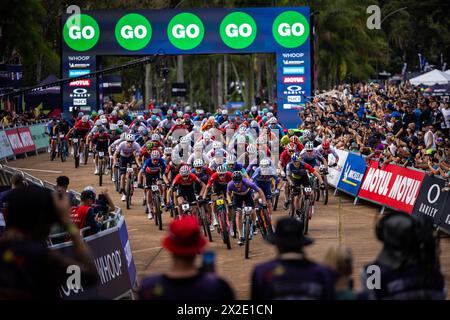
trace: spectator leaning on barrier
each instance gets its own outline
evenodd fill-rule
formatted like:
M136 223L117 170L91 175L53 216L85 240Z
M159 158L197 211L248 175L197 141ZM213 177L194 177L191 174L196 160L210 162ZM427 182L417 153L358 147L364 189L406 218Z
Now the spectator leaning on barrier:
M109 194L107 189L102 189L99 193L98 197L93 204L94 212L97 215L104 216L109 214L110 213L115 211L115 206ZM92 191L96 196L96 192L95 190L92 186L88 186L84 188L84 191Z
M79 266L81 273L81 286L85 288L96 283L99 278L90 251L80 237L78 229L71 223L69 215L69 205L67 197L59 195L41 187L33 186L25 186L25 187L13 190L8 198L8 212L7 221L8 229L0 238L0 299L60 299L59 289L61 285L65 285L68 278L67 268L72 265ZM74 252L73 258L63 256L60 252L47 248L46 243L50 228L55 222L62 225L72 237Z
M431 219L424 216L413 216L400 212L388 213L380 219L376 227L377 238L383 243L383 247L375 261L365 266L362 271L362 282L365 293L369 299L380 300L390 299L411 300L418 300L445 299L446 294L444 278L440 270L438 249Z
M103 217L96 215L94 209L93 205L95 202L95 193L89 190L87 190L82 192L80 197L81 203L79 207L72 208L71 213L71 218L73 223L80 229L87 227L91 227L84 235L91 235L96 233L100 231L101 227L101 222L103 221Z
M209 272L204 273L199 271L195 264L196 256L202 251L206 245L207 241L200 232L198 221L195 216L188 216L184 218L173 220L169 226L169 235L164 238L162 246L172 254L172 265L169 271L164 274L158 275L143 279L139 293L140 300L231 300L235 298L232 290L228 283L213 273Z
M312 244L313 240L304 236L302 230L304 225L295 219L289 218L282 218L277 222L275 235L270 238L270 242L276 245L280 255L275 259L265 263L256 266L253 271L252 277L251 300L258 300L285 299L302 299L327 300L335 298L335 275L333 271L327 267L309 260L305 255L302 247Z
M56 191L59 193L65 194L68 196L70 205L71 207L75 207L79 205L79 201L78 200L73 192L68 191L68 187L70 182L69 178L66 176L59 176L56 180Z

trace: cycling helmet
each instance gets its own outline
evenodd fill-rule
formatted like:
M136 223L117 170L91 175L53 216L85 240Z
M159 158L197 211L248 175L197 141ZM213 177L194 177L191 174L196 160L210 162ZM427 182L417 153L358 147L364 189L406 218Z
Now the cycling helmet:
M183 112L182 111L178 111L177 113L177 117L180 118L184 117L183 116Z
M149 134L148 130L144 128L141 132L141 135L144 136L148 136Z
M99 118L100 120L105 119L106 119L106 116L105 115L101 115Z
M310 138L311 136L311 132L308 130L304 130L303 133L303 137L306 138Z
M146 120L145 119L144 116L141 115L137 117L137 120L142 121Z
M203 109L199 109L198 112L199 116L200 115L206 114L205 113Z
M193 166L194 167L203 167L204 163L202 159L196 159L195 161L194 159Z
M293 162L299 162L300 160L300 159L299 155L295 154L294 154L291 159Z
M89 118L87 115L83 115L81 121L82 119L83 124L84 123L88 122Z
M120 140L126 140L126 135L127 135L125 132L120 135Z
M78 118L82 118L84 115L84 113L83 112L79 112L78 114Z
M251 112L256 112L257 110L257 106L252 106L251 108Z
M180 144L185 145L189 143L189 139L186 137L182 137L180 140Z
M205 132L204 134L203 132L203 138L205 141L209 141L211 138L211 134L209 132Z
M172 148L165 148L164 150L164 154L167 155L171 155L172 153Z
M252 128L259 128L259 125L257 121L253 120L250 125Z
M221 111L221 114L224 115L228 115L228 110L225 109Z
M269 119L273 117L273 113L271 112L267 112L267 118Z
M111 124L110 126L110 130L113 131L113 130L117 130L117 128L118 128L116 124Z
M134 142L135 140L134 136L131 134L126 134L125 139L127 142Z
M255 154L257 151L257 149L255 145L252 144L247 147L247 152L251 154Z
M104 115L104 111L102 109L98 111L98 114L99 116Z
M107 118L103 118L102 120L101 118L101 123L106 125L107 123L108 125L108 119Z
M322 144L322 148L325 150L329 149L330 147L330 143L328 139L324 139L326 140L323 140Z
M305 146L306 151L310 151L314 150L314 144L311 142L307 142Z
M235 164L236 162L236 156L232 154L230 154L227 156L226 163L229 164Z
M102 121L101 120L97 120L95 123L95 125L99 127L102 126Z
M268 159L262 159L260 163L260 167L263 168L268 168L270 165L270 163Z
M152 115L151 118L152 121L157 121L157 116L156 115Z
M234 171L232 175L232 177L233 181L238 182L242 181L243 179L243 177L241 171Z
M118 126L123 126L124 125L124 121L122 120L118 120L117 123Z
M179 125L180 125L184 122L183 121L181 118L177 118L176 120L176 124Z
M218 141L215 141L213 144L213 148L216 149L220 149L222 147L222 143Z
M227 168L223 165L219 165L216 170L217 173L220 174L225 174L227 172Z
M151 141L147 141L149 142L146 142L145 146L147 150L151 150L153 147L153 143Z
M244 134L245 134L245 133L247 129L248 128L244 125L241 125L239 128L239 133Z
M242 115L242 112L240 110L236 110L234 114L237 118L238 117Z
M185 165L181 166L181 167L179 171L180 175L184 177L189 175L190 171L190 169L188 165Z
M290 137L289 140L294 143L298 142L299 140L298 136L294 135Z
M271 124L277 124L278 122L276 118L272 116L269 120L268 123Z
M290 151L295 151L296 149L296 145L292 142L287 145L287 150Z
M151 153L151 159L158 159L160 158L160 154L159 151L155 150L154 149Z
M151 140L155 141L159 141L160 139L160 138L159 134L155 134L157 133L153 134L152 133Z
M114 110L111 112L111 116L115 116L113 117L117 116L117 112L118 111Z

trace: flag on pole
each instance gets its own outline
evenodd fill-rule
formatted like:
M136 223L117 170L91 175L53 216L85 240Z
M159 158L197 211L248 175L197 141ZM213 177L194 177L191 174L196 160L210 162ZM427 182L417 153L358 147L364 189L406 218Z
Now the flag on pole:
M34 113L35 117L38 117L42 111L43 107L43 103L42 102L34 109Z
M25 94L22 94L22 103L21 101L22 107L22 113L25 113L26 108L25 105Z

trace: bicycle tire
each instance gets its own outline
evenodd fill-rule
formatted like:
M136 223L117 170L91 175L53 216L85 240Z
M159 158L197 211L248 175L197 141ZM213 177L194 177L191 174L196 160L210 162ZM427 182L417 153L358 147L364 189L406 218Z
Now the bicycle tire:
M120 190L120 170L118 168L114 168L115 181L116 191L117 192L121 191Z
M266 228L265 228L267 233L266 236L268 235L272 235L274 234L273 229L272 222L269 214L267 208L263 208L262 210L265 223L266 223Z
M155 203L154 201L156 212L155 222L156 221L157 221L158 229L161 230L162 230L162 225L163 227L162 220L162 214L161 209L160 200L158 195L157 194L154 198Z
M226 215L223 211L221 215L220 213L222 228L222 238L227 247L228 250L232 249L231 248L230 236L227 227Z
M131 203L131 182L132 184L131 178L129 178L127 179L126 192L126 205L127 209L130 209Z
M51 162L52 160L53 162L56 157L56 146L55 148L51 147L51 151L50 156L51 156L50 158Z
M87 144L85 142L84 151L84 155L83 153L84 159L84 165L86 165L88 161L89 155L89 148Z
M245 244L245 259L249 259L249 250L250 236L250 232L252 232L252 230L250 230L250 220L248 214L245 218L245 222L244 229L245 234L244 238Z
M323 204L326 205L327 205L328 201L329 192L329 188L326 175L324 175L324 182L323 199Z
M309 226L309 215L311 207L310 201L311 200L307 199L305 201L303 213L303 234L306 235L307 235Z
M61 143L60 151L61 149L60 156L61 162L65 162L66 158L65 144L63 143Z
M273 206L273 211L276 211L278 203L279 197L279 195L277 195L277 196L273 198L273 204L272 208Z
M204 230L204 233L207 238L208 238L209 242L212 242L212 236L208 219L207 220L206 212L203 207L204 206L200 206L200 213Z
M266 238L267 234L266 223L264 219L264 216L260 213L262 213L262 209L260 208L259 207L256 211L256 212L258 219L258 227L260 228L261 234L264 237L262 238Z
M103 178L103 160L102 160L98 162L100 166L99 169L99 186L102 186Z
M77 143L73 145L74 153L75 168L78 168L79 166L79 158L78 149L78 145Z

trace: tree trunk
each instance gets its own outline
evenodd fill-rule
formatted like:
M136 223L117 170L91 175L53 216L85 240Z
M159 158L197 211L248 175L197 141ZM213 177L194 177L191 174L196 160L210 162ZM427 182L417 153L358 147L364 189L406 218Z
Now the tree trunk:
M235 81L238 85L239 83L239 87L241 90L243 99L246 104L246 98L247 100L246 93L246 88L244 88L239 78L239 74L238 73L234 62L232 60L231 62L232 68L235 75Z
M153 76L151 70L151 64L149 63L150 64L146 64L145 69L145 96L147 101L145 102L144 103L144 104L151 99L153 99Z
M43 55L41 54L40 53L37 61L36 70L36 82L39 83L42 79L42 65Z
M211 94L211 98L210 100L213 105L212 108L215 109L218 105L218 96L217 79L216 81L217 75L217 70L215 64L214 58L210 57L209 61L210 63L210 80Z
M256 54L256 63L257 67L256 68L256 93L255 95L260 98L262 97L262 76L263 60L263 56L260 54Z
M272 55L266 55L265 64L266 74L267 84L268 96L268 100L269 104L274 102L273 85L274 84L273 77L273 69L274 67L272 61Z
M223 75L222 60L220 59L218 60L217 69L217 96L218 100L216 106L222 106L223 104Z
M224 89L224 94L223 98L225 104L228 100L228 62L227 55L224 55L224 84L223 91Z

